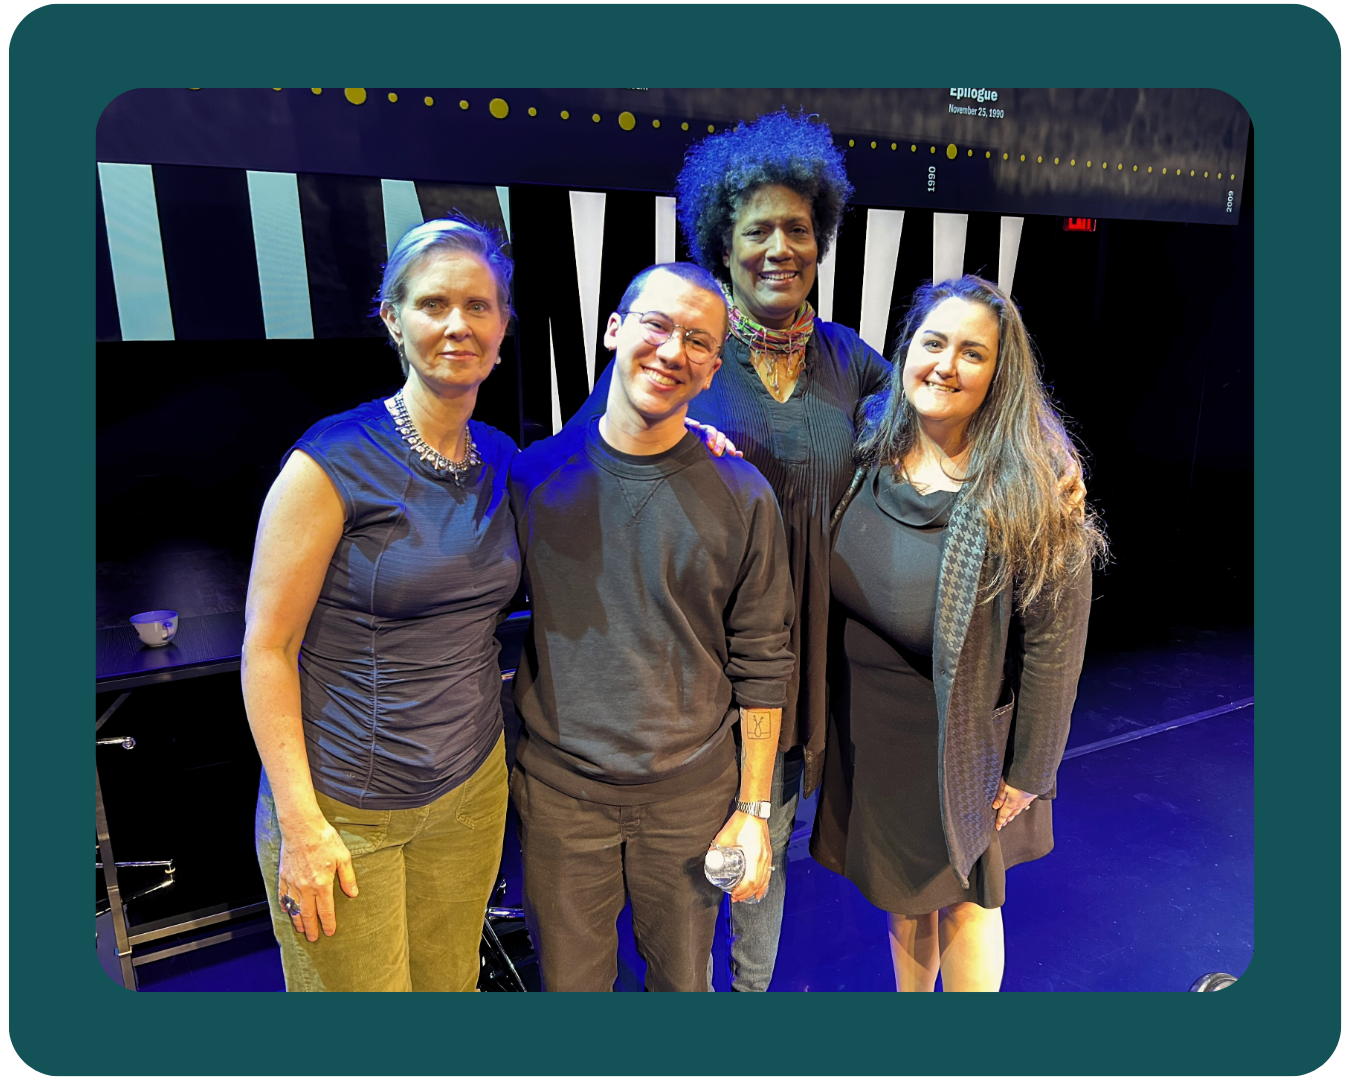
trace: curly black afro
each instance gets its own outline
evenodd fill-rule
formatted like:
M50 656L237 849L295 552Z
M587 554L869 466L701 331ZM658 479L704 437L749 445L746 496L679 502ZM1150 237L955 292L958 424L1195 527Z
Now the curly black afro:
M804 114L793 116L784 109L703 139L689 150L677 182L677 217L692 259L726 283L730 276L723 262L723 253L730 249L733 221L747 197L766 183L792 188L810 203L819 256L824 259L839 225L845 205L853 190L845 172L843 151L834 145L829 127Z

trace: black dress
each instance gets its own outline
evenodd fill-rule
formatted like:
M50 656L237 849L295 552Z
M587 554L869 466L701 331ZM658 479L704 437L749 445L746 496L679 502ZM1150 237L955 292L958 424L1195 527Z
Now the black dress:
M843 872L876 907L903 915L922 915L965 900L991 908L1003 905L1004 864L997 836L972 870L969 889L963 889L950 865L939 809L938 711L932 676L933 631L939 569L955 492L937 491L921 496L911 485L895 481L889 468L872 472L841 520L831 564L831 585L835 607L831 639L830 709L836 713L839 730L849 732L845 766L853 780Z

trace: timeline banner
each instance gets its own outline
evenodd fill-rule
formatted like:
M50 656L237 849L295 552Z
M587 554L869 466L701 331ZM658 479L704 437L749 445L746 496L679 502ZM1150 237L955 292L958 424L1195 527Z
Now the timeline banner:
M218 166L261 171L358 175L413 181L500 186L521 183L670 194L688 147L708 134L781 108L806 112L829 124L837 144L845 151L856 204L881 207L1234 224L1240 213L1250 121L1240 102L1221 91L1205 89L1037 89L975 86L926 89L808 90L302 88L262 89L142 89L123 94L107 107L98 125L97 161L110 163Z

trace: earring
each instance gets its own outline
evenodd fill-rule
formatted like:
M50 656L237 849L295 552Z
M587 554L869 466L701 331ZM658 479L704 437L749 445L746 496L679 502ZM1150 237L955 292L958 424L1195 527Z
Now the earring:
M494 361L493 367L500 366L501 362L501 357L499 353Z

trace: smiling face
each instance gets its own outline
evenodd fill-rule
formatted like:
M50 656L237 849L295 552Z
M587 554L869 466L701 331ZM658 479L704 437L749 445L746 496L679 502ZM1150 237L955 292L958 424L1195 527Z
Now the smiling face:
M689 401L709 386L721 363L720 357L699 365L690 362L684 344L684 334L677 330L663 344L653 345L645 338L639 313L658 311L687 331L701 331L720 344L726 333L726 306L721 296L659 269L649 275L639 295L632 301L629 315L610 314L603 339L605 347L615 351L615 368L607 410L620 422L649 428L677 416L680 424Z
M999 324L997 315L987 306L951 296L930 311L912 340L906 355L903 373L903 386L907 398L926 429L961 434L985 400L994 375L999 345Z
M417 379L430 390L441 393L478 389L496 363L509 318L500 303L497 281L486 262L474 254L459 250L431 249L408 274L404 301L397 308L385 301L379 312L395 341L401 345L410 369L408 377Z
M723 253L723 264L729 268L737 308L766 328L787 328L814 284L818 251L810 204L805 198L786 186L767 184L755 190L744 202L732 228L730 251Z

